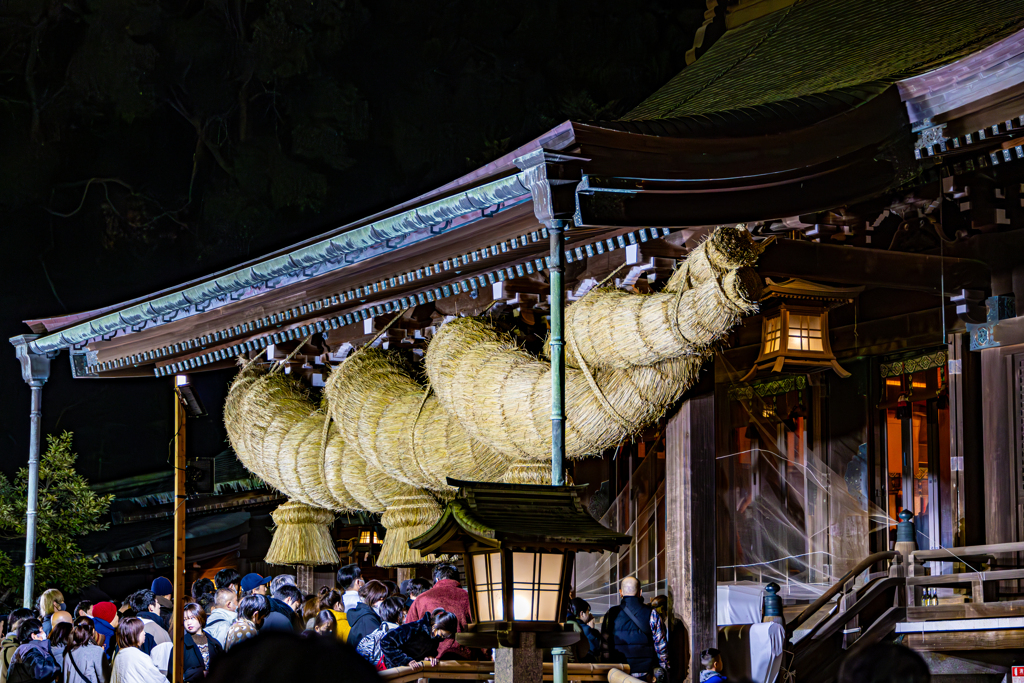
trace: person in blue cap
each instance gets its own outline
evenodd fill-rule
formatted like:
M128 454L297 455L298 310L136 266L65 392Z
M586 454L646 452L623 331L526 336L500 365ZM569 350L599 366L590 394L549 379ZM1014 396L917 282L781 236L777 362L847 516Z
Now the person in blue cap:
M268 587L273 577L263 577L256 573L251 573L246 575L241 579L240 586L243 596L256 595L262 595L266 596L268 593Z
M173 587L171 581L164 577L158 577L151 583L151 590L155 596L160 610L160 615L169 625L173 609Z

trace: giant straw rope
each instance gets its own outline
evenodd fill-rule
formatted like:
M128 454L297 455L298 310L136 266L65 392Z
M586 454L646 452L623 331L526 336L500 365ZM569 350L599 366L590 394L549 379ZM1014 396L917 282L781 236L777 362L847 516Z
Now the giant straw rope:
M406 545L440 518L440 501L452 494L445 479L549 483L551 370L549 361L526 352L482 318L461 317L442 325L428 344L424 363L429 386L419 380L400 353L364 347L331 371L319 407L296 379L248 364L233 381L224 411L229 440L244 466L290 498L289 509L305 506L326 510L384 512L382 522L388 532L377 564L395 567L424 561ZM690 254L659 294L634 294L611 288L597 288L566 309L566 455L569 459L599 454L658 420L692 383L717 343L746 315L754 312L762 283L751 268L761 250L744 228L719 228ZM304 564L323 557L323 549L275 540L274 562ZM311 513L304 517L293 511L281 519L308 521L281 525L277 533L303 533L305 538L324 538L300 526L324 518Z

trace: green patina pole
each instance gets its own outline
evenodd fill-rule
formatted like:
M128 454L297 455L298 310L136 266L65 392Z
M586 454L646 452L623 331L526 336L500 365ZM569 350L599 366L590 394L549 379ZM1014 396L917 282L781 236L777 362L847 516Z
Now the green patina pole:
M563 332L565 296L563 286L564 264L564 231L568 226L568 220L552 220L548 228L550 240L550 261L549 265L550 285L550 311L551 333L550 345L552 376L552 472L551 482L553 486L565 485L564 453L565 447L564 422L565 418L564 401L565 374L564 369L564 343Z

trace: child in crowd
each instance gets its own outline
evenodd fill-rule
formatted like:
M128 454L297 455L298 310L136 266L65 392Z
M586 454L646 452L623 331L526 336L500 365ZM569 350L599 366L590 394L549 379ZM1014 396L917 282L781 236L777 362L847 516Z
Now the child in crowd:
M700 653L702 669L700 676L700 683L725 683L727 679L725 675L721 673L724 667L719 650L715 648L708 648Z

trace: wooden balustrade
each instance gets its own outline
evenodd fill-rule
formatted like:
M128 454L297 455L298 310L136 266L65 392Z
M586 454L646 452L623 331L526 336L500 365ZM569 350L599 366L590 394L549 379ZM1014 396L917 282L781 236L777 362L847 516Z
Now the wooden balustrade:
M443 660L433 667L425 663L422 669L414 670L408 666L389 669L379 673L381 678L392 683L410 683L422 678L476 681L486 681L494 678L494 662L457 661ZM571 663L567 666L569 681L594 681L614 683L631 683L638 680L628 675L629 668L627 664L609 664ZM547 661L543 665L544 681L551 681L553 677L553 664Z
M1024 600L1008 601L994 601L994 582L1024 579L1024 568L1000 569L989 571L977 571L977 565L991 561L997 556L1016 553L1024 553L1024 542L1008 543L912 551L906 580L908 598L907 621L928 621L1019 616L1024 605ZM931 605L920 605L925 588L944 587L969 587L969 602ZM923 562L961 562L973 570L949 574L933 575L925 574Z

